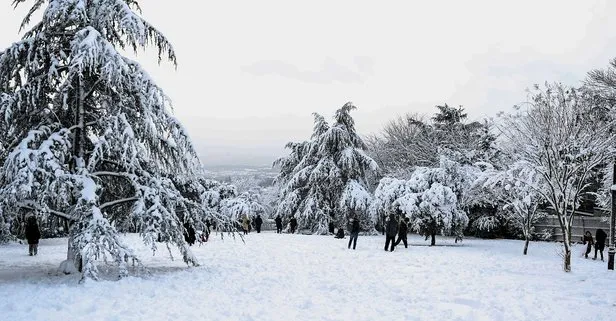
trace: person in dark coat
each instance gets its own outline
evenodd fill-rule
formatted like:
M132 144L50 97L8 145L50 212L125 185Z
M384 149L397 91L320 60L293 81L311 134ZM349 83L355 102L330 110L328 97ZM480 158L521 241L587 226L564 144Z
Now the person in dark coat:
M279 234L282 232L282 220L280 216L281 215L277 215L275 219L276 229L276 233Z
M349 250L351 246L351 242L353 242L353 248L355 251L358 236L360 229L360 223L358 219L357 218L353 218L351 219L350 230L350 237L348 245Z
M345 235L344 234L344 230L341 228L339 228L338 231L334 237L334 238L339 239L343 239Z
M37 255L38 249L38 245L40 237L40 231L35 216L31 216L27 219L25 231L25 235L29 245L29 256Z
M185 230L186 230L184 235L185 239L186 242L191 246L195 243L196 239L196 233L193 227L187 222L184 225Z
M604 261L603 253L605 246L605 242L607 238L607 233L602 230L603 229L599 229L596 231L595 244L595 249L593 261L597 259L597 251L599 251L601 258L602 261Z
M408 248L407 236L409 219L408 217L402 217L400 221L398 232L398 238L396 242L395 241L395 246L399 246L397 245L402 241L404 244L405 248Z
M261 232L261 228L263 221L260 215L257 215L255 219L255 225L257 233L259 233Z
M329 233L331 234L335 234L335 226L333 222L331 221L330 220L328 227Z
M208 219L206 219L206 230L204 234L205 234L205 240L203 241L207 242L209 240L209 236L211 232L211 229L210 229L212 225L211 221Z
M585 253L585 258L588 258L588 255L591 251L592 247L594 243L592 235L590 231L586 231L582 239L584 244L588 245Z
M391 241L391 246L390 251L392 252L394 251L396 234L398 230L398 222L397 222L393 213L391 213L386 223L385 227L386 241L384 249L386 252Z
M297 226L297 221L295 217L293 217L295 216L291 217L290 222L290 227L292 235L294 233L295 233Z

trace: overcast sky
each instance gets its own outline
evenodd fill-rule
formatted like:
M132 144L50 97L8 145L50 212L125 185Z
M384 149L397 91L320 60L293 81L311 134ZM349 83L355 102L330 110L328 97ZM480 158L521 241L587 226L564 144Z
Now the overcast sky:
M378 131L387 120L407 112L434 113L436 104L463 105L473 120L493 116L499 111L506 111L525 99L525 88L549 80L577 85L589 69L605 67L616 54L616 19L610 19L616 12L616 1L525 1L347 1L323 0L301 1L176 1L142 0L143 16L161 30L174 43L179 65L177 71L169 63L158 67L152 54L139 55L139 59L173 100L176 116L185 124L206 165L244 164L249 165L269 164L282 153L286 141L308 139L312 126L312 111L330 116L347 101L353 101L359 109L354 113L359 132L368 134ZM13 12L9 1L0 4L0 49L19 39L18 29L25 7Z

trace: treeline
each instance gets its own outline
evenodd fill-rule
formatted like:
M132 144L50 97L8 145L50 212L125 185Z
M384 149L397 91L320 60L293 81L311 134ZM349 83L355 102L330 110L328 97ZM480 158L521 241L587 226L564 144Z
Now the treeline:
M570 271L572 219L577 212L605 206L608 201L612 163L615 154L615 136L616 60L606 68L590 72L580 87L572 87L557 83L531 86L524 102L490 120L470 121L463 107L440 105L431 117L412 112L389 121L380 133L364 138L357 133L350 112L356 107L349 102L336 112L332 124L316 113L314 129L309 140L288 144L289 155L278 160L275 165L280 166L280 174L275 180L280 192L276 213L286 217L296 216L301 228L317 233L327 233L329 223L343 228L351 217L359 218L365 231L374 231L382 228L386 214L395 213L409 216L412 229L435 242L435 235L520 237L526 240L523 254L527 253L529 241L541 237L541 231L535 231L535 224L548 210L558 216L564 238L564 270Z

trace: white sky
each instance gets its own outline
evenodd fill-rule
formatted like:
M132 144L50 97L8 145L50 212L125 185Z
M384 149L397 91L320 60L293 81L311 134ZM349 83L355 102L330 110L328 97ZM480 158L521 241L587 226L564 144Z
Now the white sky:
M138 58L173 100L176 115L186 126L206 165L244 164L249 165L269 164L282 153L286 141L308 139L312 128L312 111L329 116L347 101L353 101L359 108L354 114L359 132L368 134L378 131L387 120L406 112L434 113L436 104L463 105L473 120L492 116L525 99L525 89L535 83L550 81L578 84L588 70L606 66L611 58L616 57L616 19L609 19L616 11L616 1L536 1L337 1L333 0L291 1L176 1L140 0L145 18L160 29L174 43L179 63L177 71L169 64L157 66L153 54L142 55ZM0 49L19 39L18 29L25 7L13 12L8 0L0 5Z

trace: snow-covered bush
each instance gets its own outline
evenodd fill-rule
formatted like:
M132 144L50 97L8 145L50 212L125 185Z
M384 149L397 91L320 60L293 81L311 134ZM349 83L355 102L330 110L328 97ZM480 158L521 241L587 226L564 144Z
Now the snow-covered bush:
M489 230L498 227L498 222L504 219L520 231L525 241L523 255L527 254L529 242L535 233L535 223L544 216L546 212L538 210L543 201L538 191L546 188L542 183L536 173L525 171L519 168L511 168L506 170L496 170L492 169L482 172L471 188L476 201L488 203L496 207L496 212L491 215L479 217L475 222L480 228Z
M469 178L473 172L466 167L462 167L442 156L441 166L436 168L419 167L414 170L408 180L403 180L389 177L383 178L375 191L374 200L370 208L374 221L381 220L386 215L399 209L410 218L411 227L420 234L431 238L431 244L435 245L435 236L438 234L462 237L464 228L468 225L468 218L459 201L459 197L456 192L460 193L464 190Z

